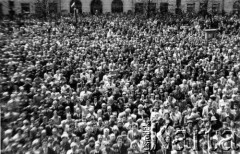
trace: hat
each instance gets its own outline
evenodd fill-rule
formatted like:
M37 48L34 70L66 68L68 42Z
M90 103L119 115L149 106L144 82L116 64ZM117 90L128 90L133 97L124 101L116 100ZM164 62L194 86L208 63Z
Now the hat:
M174 126L174 129L178 129L177 128L181 129L181 126L177 124ZM176 131L176 133L177 133L177 132Z
M61 143L58 142L60 141L54 140L52 144L53 144L54 147L56 145Z
M216 117L214 116L212 116L211 119L211 121L217 121Z
M61 137L62 138L68 138L68 134L65 132L64 132Z
M122 139L122 136L121 135L117 137L117 141L120 139Z
M23 123L24 124L28 124L30 122L28 120L24 120Z
M72 142L70 146L70 147L74 147L78 145L74 142Z
M126 136L127 135L126 131L122 131L121 136Z
M224 130L221 135L223 136L227 135L231 135L233 133L229 130Z
M143 106L144 105L140 104L139 103L138 108L143 108Z
M39 144L40 140L39 142L39 139L35 139L32 143L32 146L34 146L38 144Z
M193 120L192 119L188 119L187 121L188 125L189 123L193 123Z
M175 133L175 135L182 134L183 134L182 130L177 130Z
M118 145L116 144L115 143L112 147L114 148L112 149L118 149Z
M187 109L188 108L192 106L189 104L186 105Z
M9 129L5 131L5 135L9 135L13 132L11 131L13 130Z
M104 145L110 145L110 143L111 142L108 141L104 142Z
M228 124L225 120L223 123L222 121L223 125L227 125Z
M215 99L217 97L215 95L211 95L210 97L211 99Z
M88 143L93 142L95 142L95 140L92 136L88 141Z

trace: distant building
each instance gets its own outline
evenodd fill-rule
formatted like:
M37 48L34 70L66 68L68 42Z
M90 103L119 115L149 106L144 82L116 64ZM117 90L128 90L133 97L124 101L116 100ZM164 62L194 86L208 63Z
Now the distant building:
M161 12L169 12L173 13L186 12L194 12L207 11L210 13L220 13L224 12L228 13L235 12L240 12L240 0L0 0L0 15L4 14L6 15L11 13L13 14L28 13L37 14L41 12L43 8L47 8L50 13L73 13L75 7L78 13L82 12L91 13L122 12L126 12L130 11L137 12L144 12L147 6L153 13L154 11ZM44 4L42 1L46 2L46 6L41 6Z

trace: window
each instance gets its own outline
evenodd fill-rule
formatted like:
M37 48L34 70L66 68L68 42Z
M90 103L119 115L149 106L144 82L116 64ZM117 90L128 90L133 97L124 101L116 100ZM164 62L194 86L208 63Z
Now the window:
M236 1L233 5L233 12L238 13L240 13L240 0Z
M123 12L123 4L122 0L113 0L112 3L112 12L115 13Z
M1 2L0 4L0 16L2 16L3 15L2 4Z
M49 11L50 15L52 13L57 13L58 9L58 7L57 3L49 3Z
M160 3L160 12L163 13L167 13L168 11L168 3Z
M40 3L35 3L35 13L39 15L42 14L42 4Z
M176 4L177 8L180 8L181 6L181 0L176 0Z
M14 1L10 0L12 1L9 1L9 8L13 8L14 6Z
M216 3L212 5L212 12L214 13L218 13L219 12L220 4L218 3Z
M30 11L30 4L28 3L21 3L21 9L22 13L29 13Z
M71 0L70 5L70 13L74 13L74 9L76 8L78 13L82 13L82 4L80 0ZM72 6L74 2L75 2L75 6Z
M192 4L187 4L187 12L189 13L193 13L195 9L195 3L190 3Z
M152 12L156 12L156 3L149 3L149 11Z
M205 12L207 12L207 3L200 3L200 7L199 10Z
M94 14L102 13L102 7L103 9L102 2L101 0L92 0L90 7L91 5L91 13Z
M136 3L135 6L135 13L143 13L144 11L144 4L142 3Z

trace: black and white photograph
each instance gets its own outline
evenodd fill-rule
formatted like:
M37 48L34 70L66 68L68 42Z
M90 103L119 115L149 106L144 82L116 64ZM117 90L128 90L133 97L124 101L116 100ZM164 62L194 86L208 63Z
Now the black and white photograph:
M0 154L240 154L240 0L0 0L0 140Z

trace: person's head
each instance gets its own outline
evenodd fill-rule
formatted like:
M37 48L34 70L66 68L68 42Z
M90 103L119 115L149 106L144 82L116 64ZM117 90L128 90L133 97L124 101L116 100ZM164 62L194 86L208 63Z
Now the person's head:
M227 122L223 122L223 128L227 128L228 127L228 123Z
M71 114L67 114L67 120L71 120Z
M100 143L98 142L96 142L95 146L95 150L99 151L100 149Z
M224 112L225 110L225 105L221 104L220 107L221 111Z
M95 141L93 137L89 138L89 142L88 140L89 146L94 147L95 143Z
M106 103L103 103L102 105L102 109L107 109L107 107Z
M113 126L112 130L114 134L117 134L118 132L118 128L115 124L115 126Z
M59 141L55 141L57 140L53 141L53 142L52 146L55 147L53 148L57 150L60 149L60 145Z
M105 143L105 147L106 149L110 149L110 144L107 140Z
M40 145L40 140L39 139L35 139L32 143L32 147L38 148Z
M107 128L106 127L103 131L104 135L108 136L109 134L109 129Z
M212 113L215 114L217 109L216 108L214 105L212 108Z
M66 113L69 113L70 111L70 107L68 105L65 109Z
M233 120L231 120L230 123L230 127L233 128L235 127L235 124Z
M97 97L94 97L94 102L97 102Z
M90 101L87 97L86 101L86 105L89 106L90 105Z
M217 123L217 120L215 116L212 116L211 119L211 124L213 125Z
M165 138L165 142L168 143L170 143L171 139L170 136L166 136Z
M131 148L136 149L138 149L138 144L136 140L134 140L131 144Z
M132 123L133 122L133 118L132 117L128 117L128 122Z
M72 151L76 151L77 149L77 144L74 142L73 141L70 145L70 146L72 150Z
M111 106L108 106L107 109L108 112L112 112L112 110Z
M113 151L115 152L119 152L119 148L117 144L114 144L113 147Z
M143 110L143 105L141 104L139 105L138 106L138 110L141 111Z
M192 108L189 106L188 105L187 111L189 114L192 113Z
M223 100L226 100L227 98L226 94L225 96L224 94L222 97Z
M169 119L170 115L169 111L168 113L167 111L164 115L165 119Z
M47 133L45 129L41 131L41 136L45 137L46 135L47 137Z
M116 135L114 134L110 134L110 141L115 141L116 139Z
M134 123L133 126L133 130L138 130L138 124Z
M98 136L98 141L101 142L102 142L103 138L103 137L100 133Z
M118 136L117 139L117 143L120 145L124 144L123 143L123 137L122 136Z
M123 122L120 120L118 120L117 126L119 127L117 128L122 128L123 126Z
M233 105L233 108L235 111L239 111L239 108L237 104L235 102Z

